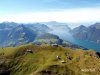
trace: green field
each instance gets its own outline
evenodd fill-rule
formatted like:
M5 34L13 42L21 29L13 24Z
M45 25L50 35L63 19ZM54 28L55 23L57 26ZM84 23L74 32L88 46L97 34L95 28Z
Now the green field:
M21 46L16 47L2 48L0 50L0 75L32 75L100 75L100 59L98 55L97 55L95 51L91 50L87 50L87 51L79 49L71 48L65 48L61 46L56 47L51 45L46 44L42 45L35 45L30 44ZM31 51L28 51L29 50Z

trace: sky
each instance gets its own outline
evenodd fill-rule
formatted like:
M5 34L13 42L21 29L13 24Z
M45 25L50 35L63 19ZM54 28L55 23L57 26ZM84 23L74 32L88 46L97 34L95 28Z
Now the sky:
M93 22L100 22L100 0L0 0L0 22L6 21L13 22L11 21L21 23L38 22L41 22L54 21L70 23L76 23Z

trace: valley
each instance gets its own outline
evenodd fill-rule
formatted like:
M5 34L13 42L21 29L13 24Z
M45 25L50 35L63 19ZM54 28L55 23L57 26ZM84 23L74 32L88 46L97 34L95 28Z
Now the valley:
M79 28L72 29L66 24L59 23L52 25L51 26L47 24L47 25L41 23L27 24L20 24L12 22L5 22L0 24L0 67L0 75L99 75L100 73L100 68L99 70L100 64L100 44L94 41L95 42L91 42L90 39L86 39L89 37L85 37L86 33L84 36L83 31L88 28L83 26L77 27ZM96 31L95 33L97 33L96 36L99 36L99 32ZM99 37L97 38L93 37L95 38L91 38L91 40L95 39L99 39ZM95 34L92 35L95 36Z

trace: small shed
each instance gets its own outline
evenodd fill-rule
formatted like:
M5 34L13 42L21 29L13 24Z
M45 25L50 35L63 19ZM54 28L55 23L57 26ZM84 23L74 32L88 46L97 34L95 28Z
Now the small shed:
M63 59L61 62L62 63L66 63Z
M59 56L55 56L57 57L55 58L60 60L61 58Z
M58 47L58 44L50 44L54 47Z
M33 51L29 49L25 50L30 53L33 53Z
M88 50L88 48L83 48L83 50Z

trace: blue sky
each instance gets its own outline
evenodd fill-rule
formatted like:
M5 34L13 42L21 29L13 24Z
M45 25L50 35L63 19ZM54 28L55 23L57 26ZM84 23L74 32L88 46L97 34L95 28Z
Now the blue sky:
M60 19L59 20L57 20L58 17L57 18L56 17L54 17L57 12L58 15L55 16L61 15L61 16L59 16L59 18L62 17L61 19L64 19L64 20L61 20L62 22L65 22L65 17L62 17L62 16L64 16L64 15L69 15L70 12L72 13L70 15L77 15L78 16L78 14L82 13L82 12L85 12L85 16L86 16L93 11L94 14L93 14L93 18L95 18L96 17L97 18L95 21L99 21L97 20L99 17L98 16L95 16L95 14L99 15L99 13L95 13L100 11L100 0L0 0L0 21L7 21L8 20L8 21L16 21L16 22L32 22L33 21L34 22L34 21L37 21L38 18L39 18L39 21L49 21L49 20L56 20L56 21L60 21ZM42 14L43 18L46 18L44 20L41 20L39 16L41 16ZM24 20L24 18L27 19L27 18L25 18L25 16L28 17L28 19L30 19L30 20ZM67 17L67 19L70 19L70 16L68 16L68 17L66 16ZM47 19L47 17L50 17L50 19L46 20ZM72 18L75 18L75 16L72 16L72 18L71 18L72 19ZM89 21L89 19L92 18L90 17L88 20L85 21ZM73 20L72 22L76 22L76 21L74 21L74 19ZM67 14L64 13L68 12ZM71 21L68 21L68 22L71 22ZM53 14L52 16L51 14ZM35 15L37 15L36 17ZM19 18L20 20L18 20ZM92 21L91 19L90 21ZM69 11L71 11L69 12ZM94 11L96 11L94 12ZM75 12L75 14L74 13ZM79 12L81 12L79 13ZM86 13L86 12L88 12ZM90 16L92 15L92 14ZM79 15L79 16L81 16ZM84 19L82 21L84 20ZM72 12L73 12L73 13ZM84 14L84 13L83 13ZM46 14L46 15L45 15ZM61 15L62 14L62 15ZM63 15L64 14L64 15ZM77 18L77 17L76 17ZM32 19L33 19L33 20ZM67 21L66 21L67 22Z
M0 0L0 9L1 11L0 12L5 13L16 13L16 12L20 13L29 11L32 12L49 11L50 9L50 11L53 10L66 9L79 8L94 7L99 7L100 5L100 0Z

